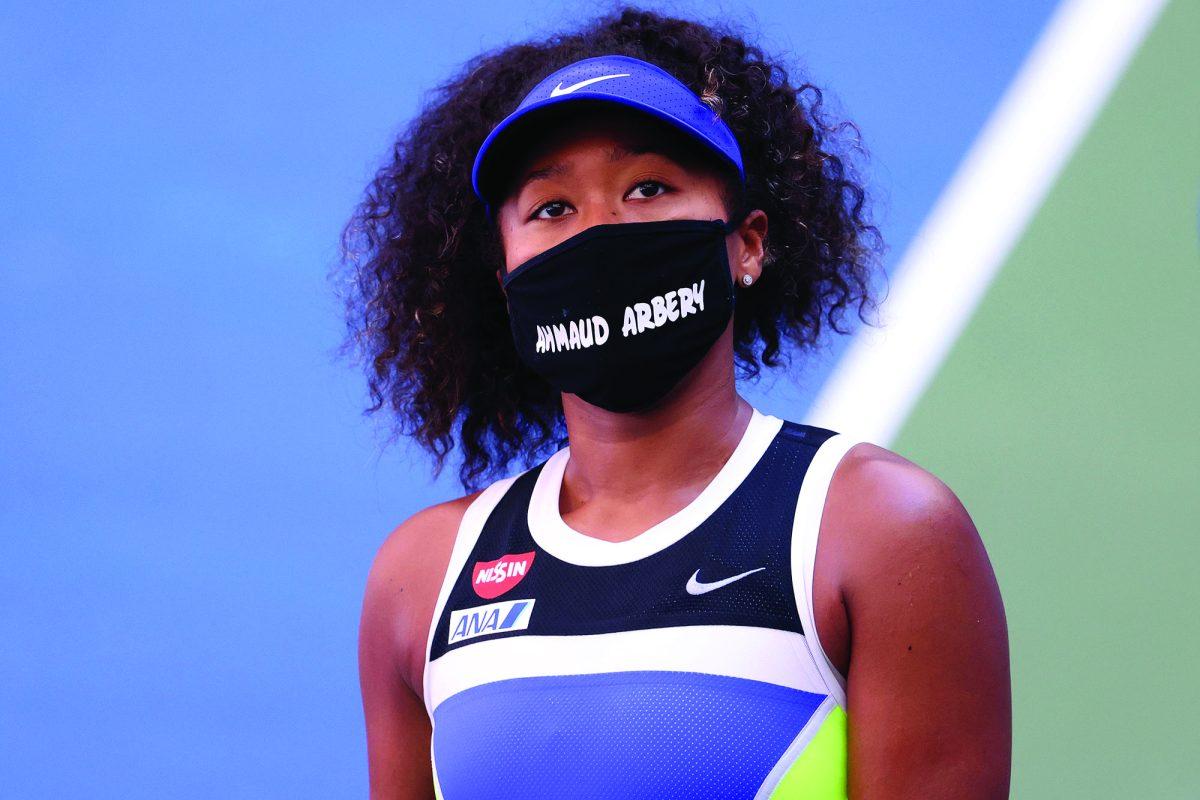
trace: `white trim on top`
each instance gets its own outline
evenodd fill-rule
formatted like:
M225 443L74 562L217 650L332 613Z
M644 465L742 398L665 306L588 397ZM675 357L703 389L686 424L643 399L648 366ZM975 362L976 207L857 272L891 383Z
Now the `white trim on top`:
M561 560L581 566L603 566L631 563L660 551L681 539L714 512L732 493L756 465L783 424L783 420L753 409L751 418L731 456L705 488L685 507L631 539L614 542L604 540L575 531L561 518L559 501L563 474L569 458L569 446L561 449L547 460L533 488L528 510L528 526L537 545Z
M729 625L697 625L580 635L524 635L475 642L446 653L435 662L436 671L430 686L430 707L436 710L445 699L477 686L510 679L564 675L588 675L640 671L664 671L702 673L746 679L826 695L823 678L807 659L796 660L797 648L804 648L802 634L769 628Z
M792 575L797 607L805 633L803 644L817 671L821 674L828 692L842 708L846 707L845 679L832 664L819 640L813 604L813 580L818 542L828 489L836 469L845 454L861 440L844 435L835 435L826 440L818 449L807 470L799 492L793 523L791 546Z
M429 658L436 629L452 589L479 537L487 518L511 485L521 475L517 474L495 482L484 489L466 509L457 531L455 541L447 568L443 575L441 587L427 634L424 655L424 664L422 694L426 710L432 724L432 707L430 703L431 671L436 668L441 659L431 662Z
M806 415L806 422L833 430L852 432L883 446L890 444L973 314L984 293L1108 97L1127 64L1165 5L1165 0L1063 0L899 264L895 284L881 310L883 329L865 328L859 332Z

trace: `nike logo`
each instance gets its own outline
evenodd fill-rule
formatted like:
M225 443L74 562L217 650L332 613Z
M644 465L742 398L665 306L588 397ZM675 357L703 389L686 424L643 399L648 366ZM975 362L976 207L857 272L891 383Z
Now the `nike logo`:
M597 82L614 78L625 77L629 77L628 73L621 74L605 75L584 80L564 88L561 82L551 91L551 97L555 97L571 93L586 86Z
M708 583L703 583L698 580L699 570L694 573L688 581L686 587L687 592L692 595L700 595L721 588L752 574L765 569L765 566L752 570L717 581Z

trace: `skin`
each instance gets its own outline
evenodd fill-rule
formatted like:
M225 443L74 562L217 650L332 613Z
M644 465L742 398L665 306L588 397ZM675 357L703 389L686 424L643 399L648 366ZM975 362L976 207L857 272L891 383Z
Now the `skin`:
M1007 798L1011 752L1011 706L1007 631L997 582L974 524L954 493L935 476L895 453L861 443L847 453L832 478L821 523L813 590L818 636L832 663L847 678L850 798L931 799ZM753 409L735 390L731 324L704 359L656 406L642 413L613 414L565 393L562 399L572 452L563 479L559 509L565 522L581 533L612 541L630 539L693 501L728 459L748 424ZM507 270L593 224L679 218L726 219L720 175L680 149L671 155L671 135L629 112L581 113L544 134L517 173L518 179L497 211ZM401 524L381 546L367 581L360 631L360 674L367 728L371 798L432 798L429 722L422 701L424 647L457 528L474 494L423 510ZM725 239L733 280L761 274L768 218L756 209ZM640 152L647 143L669 152Z

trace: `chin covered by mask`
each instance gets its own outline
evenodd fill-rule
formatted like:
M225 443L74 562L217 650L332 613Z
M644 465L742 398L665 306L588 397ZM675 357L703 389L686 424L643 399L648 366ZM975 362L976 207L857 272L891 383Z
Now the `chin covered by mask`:
M515 346L520 358L558 390L577 395L586 402L616 413L646 409L667 394L708 352L732 318L735 297L724 237L738 225L717 220L666 220L648 222L604 224L590 227L523 263L503 277Z

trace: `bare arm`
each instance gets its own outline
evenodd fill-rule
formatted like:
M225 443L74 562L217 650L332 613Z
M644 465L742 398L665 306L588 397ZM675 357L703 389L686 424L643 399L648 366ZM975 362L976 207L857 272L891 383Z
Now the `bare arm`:
M424 510L400 525L381 546L367 580L359 631L359 670L367 738L371 800L427 800L434 797L430 747L431 726L422 700L425 644L437 597L463 511L475 495Z
M1008 797L1011 751L1011 703L1007 630L997 582L974 524L953 492L927 471L884 449L863 445L847 456L832 484L826 513L836 532L833 547L818 553L818 568L827 567L838 577L848 655L849 795L856 800L919 798L926 800L979 800Z

